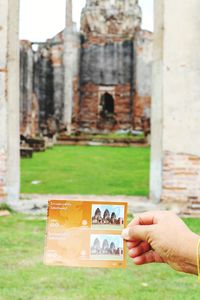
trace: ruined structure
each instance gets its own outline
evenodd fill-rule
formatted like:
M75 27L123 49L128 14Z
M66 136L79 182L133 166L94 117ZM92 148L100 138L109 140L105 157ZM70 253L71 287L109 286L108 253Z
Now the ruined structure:
M154 41L152 107L152 137L150 197L152 201L162 202L169 208L176 206L178 212L195 215L200 215L200 137L199 133L200 91L200 75L199 70L200 66L199 51L200 45L199 34L200 18L199 20L200 0L191 1L155 0L155 37ZM1 42L0 53L0 174L0 201L12 201L19 198L19 87L19 55L18 32L18 0L0 0L0 38ZM139 66L143 64L141 47L144 41L135 43L138 48L136 52L140 54L136 60L137 65L135 78L141 74ZM138 89L134 96L146 103L149 82L146 90ZM134 78L136 90L141 83ZM108 107L103 97L101 106ZM149 69L149 59L145 59L148 66L144 69ZM138 111L142 110L143 103L141 106L137 105ZM86 38L82 40L82 45L88 42ZM28 109L24 102L24 110ZM114 105L109 105L111 111ZM94 5L91 1L86 4ZM21 120L25 120L21 114ZM103 6L105 1L101 1ZM113 103L110 99L108 103ZM137 123L139 119L137 114Z
M81 90L79 112L79 125L81 128L105 131L130 130L134 128L142 129L142 118L145 117L145 110L150 111L151 87L151 74L152 52L152 33L141 30L141 23L142 13L137 0L125 1L103 1L88 1L82 13L81 24L81 31L83 35L82 41L81 64L80 80L81 84ZM143 95L147 96L144 102Z
M81 84L81 95L79 111L79 122L81 128L97 130L108 130L131 129L133 124L134 111L133 110L134 84L134 40L136 32L140 30L141 18L141 11L137 1L107 1L88 1L82 13L81 24L81 30L83 34L82 43L80 80Z
M65 79L64 56L64 32L58 33L58 35L44 43L39 44L37 51L32 51L33 44L28 41L20 41L20 78L21 76L20 85L20 124L21 134L34 137L40 134L44 135L55 134L59 130L65 128L66 119L64 119L65 93L65 84L64 86ZM74 31L73 39L75 43L77 51L79 47L79 36Z
M35 60L34 52L33 52L31 43L27 41L21 41L20 44L20 89L21 93L20 94L21 98L20 105L20 133L25 136L31 136L33 137L39 133L39 109L41 112L42 108L38 100L35 89L36 74L34 66ZM42 64L42 59L41 62Z
M38 118L39 123L38 130L44 134L45 130L50 132L66 128L71 134L71 131L105 132L122 130L143 129L143 119L150 119L151 89L152 43L152 33L141 30L141 10L136 0L122 1L118 0L114 2L110 0L103 1L87 1L81 17L81 32L77 33L72 22L72 12L71 1L68 5L66 17L66 30L62 32L45 44L41 45L36 53L31 50L30 43L21 42L21 83L21 114L25 117L21 118L21 127L23 132L33 134L33 130L24 130L24 123L36 124L30 114L31 107L39 107ZM38 106L31 104L34 99L38 99ZM34 83L30 86L31 78ZM31 71L31 62L34 66Z

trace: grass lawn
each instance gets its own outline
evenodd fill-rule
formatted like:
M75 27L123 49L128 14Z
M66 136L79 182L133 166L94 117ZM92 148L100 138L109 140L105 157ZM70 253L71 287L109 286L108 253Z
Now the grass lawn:
M34 220L27 216L23 216L15 213L14 215L6 218L0 218L0 300L109 300L176 300L194 300L200 299L200 287L197 282L197 278L189 275L176 273L175 271L170 270L168 266L162 265L148 265L140 267L136 267L129 261L127 270L81 269L73 269L58 267L47 267L43 265L42 260L44 244L45 221L38 219ZM200 232L200 219L188 219L187 222L194 231Z
M89 194L100 195L133 195L144 196L148 195L149 189L149 167L150 149L141 147L137 148L128 147L122 148L102 147L72 146L57 146L43 153L34 153L33 159L21 159L21 193L56 194L81 194L85 195ZM39 184L32 184L33 181L40 182Z

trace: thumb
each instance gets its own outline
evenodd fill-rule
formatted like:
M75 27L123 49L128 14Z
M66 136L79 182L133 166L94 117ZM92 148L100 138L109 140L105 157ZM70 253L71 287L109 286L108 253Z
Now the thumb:
M148 241L149 236L151 233L155 225L136 225L127 228L122 231L122 236L125 240L129 241L138 240L144 241Z

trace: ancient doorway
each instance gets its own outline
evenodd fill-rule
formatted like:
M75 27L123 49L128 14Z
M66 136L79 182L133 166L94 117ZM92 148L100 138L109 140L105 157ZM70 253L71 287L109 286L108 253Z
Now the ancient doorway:
M116 102L115 87L113 86L102 86L100 87L99 88L98 113L98 117L97 128L100 130L114 130L116 123Z
M111 87L106 86L108 87L101 86L100 88L99 86L99 101L98 103L99 107L98 112L99 110L99 115L100 119L104 118L105 119L113 118L115 113L116 106L115 95L115 87L109 86Z
M100 104L101 108L100 114L102 116L100 117L107 118L113 117L114 113L114 99L112 95L107 92L105 93L101 96Z

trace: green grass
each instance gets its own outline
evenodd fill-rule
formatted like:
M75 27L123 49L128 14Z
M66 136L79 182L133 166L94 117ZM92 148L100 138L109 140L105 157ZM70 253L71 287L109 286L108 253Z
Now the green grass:
M105 300L171 300L198 300L200 297L200 287L197 282L197 278L189 275L177 273L164 265L148 265L140 267L136 267L129 261L127 270L81 269L75 269L44 266L42 262L44 243L45 221L38 219L34 220L27 216L15 214L6 218L0 218L0 300ZM194 231L200 232L200 219L188 219L187 222Z
M89 194L100 195L130 195L147 196L149 192L149 163L150 149L141 147L136 148L128 147L123 148L101 147L70 146L66 147L62 146L57 146L43 153L34 153L33 159L22 159L21 164L21 193L58 194L81 194L85 195ZM33 186L32 181L40 181L41 183Z

